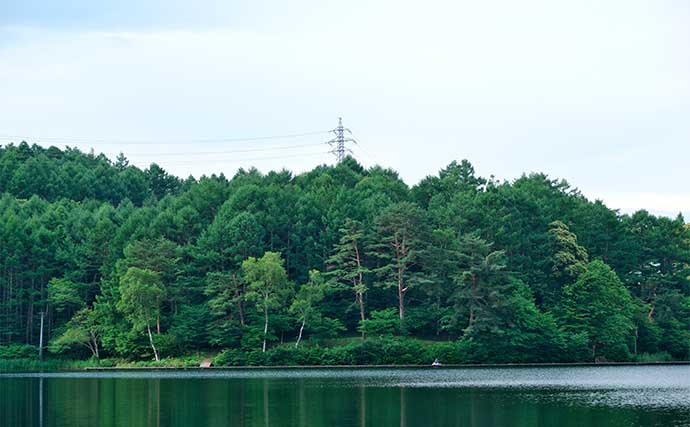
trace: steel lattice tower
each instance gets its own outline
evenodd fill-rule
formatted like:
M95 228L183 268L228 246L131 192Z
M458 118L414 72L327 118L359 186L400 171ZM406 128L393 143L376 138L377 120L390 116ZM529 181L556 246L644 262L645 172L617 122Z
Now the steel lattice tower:
M345 135L351 135L352 133L350 129L343 127L342 118L339 116L339 122L337 127L329 132L335 133L335 137L326 143L334 148L329 152L335 155L337 163L340 163L345 157L347 153L354 154L350 149L346 147L346 142L358 143L351 137Z

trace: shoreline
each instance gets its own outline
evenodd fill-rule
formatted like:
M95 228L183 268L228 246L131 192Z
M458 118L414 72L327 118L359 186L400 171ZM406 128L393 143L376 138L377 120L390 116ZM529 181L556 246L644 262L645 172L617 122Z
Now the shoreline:
M430 364L423 364L337 365L264 365L218 366L201 367L197 365L187 366L126 366L72 366L68 364L64 366L36 366L29 368L22 366L18 366L13 369L0 369L0 378L4 375L54 373L105 372L163 372L186 371L194 372L247 371L326 370L416 370L453 369L507 369L550 368L624 367L637 366L690 366L690 360L684 361L656 361L634 362L605 362L601 363L587 362L559 363L511 363L493 364L489 363L471 364L443 364L435 367Z
M73 371L149 371L172 370L188 371L227 370L309 370L330 369L328 370L347 369L451 369L490 368L538 368L561 367L600 367L623 366L690 366L690 361L664 361L662 362L619 362L593 363L527 363L505 364L444 364L439 366L410 364L404 365L300 365L260 366L247 365L239 366L183 367L169 367L165 366L153 367L88 367Z

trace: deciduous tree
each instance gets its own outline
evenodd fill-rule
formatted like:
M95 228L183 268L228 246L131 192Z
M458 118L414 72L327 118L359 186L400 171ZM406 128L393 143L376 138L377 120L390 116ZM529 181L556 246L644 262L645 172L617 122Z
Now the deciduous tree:
M256 307L263 315L264 319L262 351L265 353L269 328L269 315L271 311L283 306L289 295L291 290L287 279L287 275L284 267L284 263L279 253L271 252L267 252L259 259L251 257L242 263L242 269L246 280L248 284L246 296L247 300L254 303Z

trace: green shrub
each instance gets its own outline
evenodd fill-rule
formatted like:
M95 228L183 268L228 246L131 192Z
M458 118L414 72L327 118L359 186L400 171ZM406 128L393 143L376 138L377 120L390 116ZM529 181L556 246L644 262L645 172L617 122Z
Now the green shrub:
M431 344L428 350L431 358L438 359L441 364L467 364L473 362L473 353L472 342L465 340L461 340L457 341L453 341Z
M384 310L372 311L370 314L370 319L360 320L359 330L366 336L374 337L383 336L390 336L400 332L400 321L398 311L392 307Z
M566 362L580 362L584 361L588 362L592 362L592 353L588 346L588 342L589 338L586 332L580 332L576 334L568 334L564 335L564 347L561 356L561 361Z
M238 349L230 349L222 351L213 358L212 363L215 366L241 366L246 364L244 356L244 352Z
M245 364L249 366L267 366L266 361L266 353L259 350L255 350L253 351L245 352Z
M669 352L658 352L656 353L644 353L636 355L634 359L637 362L645 363L656 362L666 362L674 360L672 356Z
M387 355L392 358L390 359L392 364L418 364L433 363L434 358L431 354L429 347L416 340L397 340L392 342L387 350Z
M243 334L240 341L241 348L247 351L254 351L257 349L261 348L263 339L263 332L260 328L249 326L245 326L243 329ZM269 341L274 338L269 332L268 337Z
M352 352L350 346L337 346L339 347L334 347L323 349L323 352L320 356L320 365L350 365L354 364Z
M269 366L293 366L298 365L296 356L299 351L293 346L281 346L272 348L264 354L263 360L263 364Z
M180 354L180 348L177 341L177 336L171 333L165 333L163 334L153 334L154 342L159 354L164 358L168 358L172 356L176 356Z
M4 346L0 346L0 359L38 359L38 347L36 346L24 344L11 344Z
M667 351L677 360L688 360L690 357L690 331L683 330L679 322L669 322L675 326L671 327L662 334L662 338L659 346Z

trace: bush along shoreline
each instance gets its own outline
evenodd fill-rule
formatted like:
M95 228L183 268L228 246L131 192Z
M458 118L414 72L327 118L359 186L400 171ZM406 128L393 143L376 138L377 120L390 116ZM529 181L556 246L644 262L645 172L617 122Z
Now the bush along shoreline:
M182 369L199 368L203 361L210 359L214 368L269 367L317 367L362 366L366 367L387 366L430 366L435 359L445 366L452 365L459 366L554 365L565 364L586 365L593 364L565 358L552 359L526 354L503 354L490 358L473 348L472 343L460 342L421 341L413 338L397 337L357 339L343 345L326 346L306 343L298 347L292 344L279 345L270 348L265 352L259 350L245 351L238 349L227 349L214 354L198 354L154 360L94 359L79 360L52 358L42 361L34 357L0 358L0 372L45 372L76 371L90 369L152 369L161 368ZM621 363L655 364L675 362L669 353L665 353L642 354ZM610 362L605 360L598 360L599 364Z

